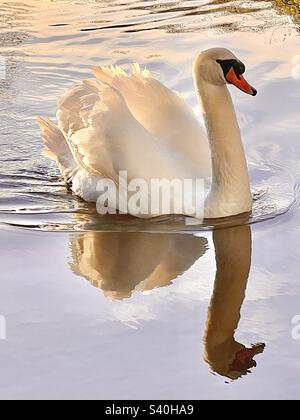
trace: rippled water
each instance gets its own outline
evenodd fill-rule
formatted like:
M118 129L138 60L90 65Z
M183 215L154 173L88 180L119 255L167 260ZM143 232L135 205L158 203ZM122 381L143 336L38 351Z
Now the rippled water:
M0 1L0 259L2 270L0 286L0 314L6 318L7 341L0 340L0 398L296 398L299 394L299 341L292 338L292 318L300 313L298 277L299 269L299 109L300 97L299 80L292 77L300 42L298 24L280 8L280 2L228 1L26 1L20 2ZM206 225L184 218L162 218L147 222L125 217L99 218L93 207L71 195L60 180L56 166L41 155L41 144L35 119L38 114L55 117L57 98L78 80L91 77L90 67L94 65L118 64L127 68L133 61L145 65L164 83L181 93L198 113L190 66L197 52L215 46L223 46L231 49L246 62L248 79L258 88L259 95L254 99L232 90L249 162L252 189L256 194L253 216L248 220L240 217ZM242 352L256 342L265 344ZM257 368L252 360L256 352Z

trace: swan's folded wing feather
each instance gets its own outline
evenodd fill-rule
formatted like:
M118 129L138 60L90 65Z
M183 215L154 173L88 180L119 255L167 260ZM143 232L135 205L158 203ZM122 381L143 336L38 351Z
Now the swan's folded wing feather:
M73 133L83 128L86 128L88 124L87 121L92 110L101 100L99 88L99 84L95 81L86 80L78 84L73 88L67 91L58 102L58 109L57 116L59 123L59 127L61 130L67 137Z
M74 159L70 149L62 132L50 119L46 118L38 117L36 122L40 125L42 139L45 147L43 154L53 160L56 161L63 178L68 182L69 182L76 172L78 167Z
M129 109L134 116L149 132L163 140L168 147L172 148L201 166L210 165L209 152L209 148L206 134L203 128L198 122L196 117L193 111L181 97L177 93L170 90L157 80L153 78L148 70L142 70L139 65L134 65L132 74L128 75L121 69L117 67L108 67L94 68L94 73L98 80L103 83L108 84L119 91L124 98Z
M96 81L84 81L68 92L63 96L59 102L59 108L57 114L60 128L64 133L74 157L79 165L91 173L100 177L114 178L116 174L113 167L114 161L114 157L111 152L111 145L109 140L112 135L112 131L120 115L120 96L111 88L102 86ZM113 121L115 115L116 120Z
M159 166L162 170L166 168L165 156L162 152L160 144L133 116L129 110L121 94L113 88L95 81L85 81L63 97L59 104L59 110L57 114L59 121L59 126L65 135L73 155L78 164L92 174L101 177L109 178L116 181L120 171L127 170L129 178L137 178L149 173L153 168L153 160L160 161ZM139 156L147 150L147 159L141 160Z

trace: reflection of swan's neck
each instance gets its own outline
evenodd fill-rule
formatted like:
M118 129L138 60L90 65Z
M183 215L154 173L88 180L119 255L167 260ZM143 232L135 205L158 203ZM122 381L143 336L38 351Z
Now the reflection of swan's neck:
M205 212L206 217L219 217L248 212L251 210L252 203L247 164L241 139L241 135L231 97L227 88L224 84L217 85L209 83L201 76L200 63L196 59L194 67L194 74L196 89L199 95L200 100L206 124L211 152L213 174L211 192L207 199Z
M242 226L224 230L220 229L215 231L213 235L214 239L216 258L216 275L214 292L209 313L209 331L211 331L217 340L216 335L223 342L233 337L240 319L240 311L244 298L250 269L252 252L251 229L249 226ZM215 341L214 345L218 344Z
M215 370L225 374L236 351L245 347L235 341L234 335L239 323L241 309L245 296L245 292L247 285L251 263L252 245L251 234L251 230L249 226L242 226L224 230L220 229L214 232L214 240L216 256L216 263L217 267L214 292L208 314L204 339L205 347L205 359L213 366Z

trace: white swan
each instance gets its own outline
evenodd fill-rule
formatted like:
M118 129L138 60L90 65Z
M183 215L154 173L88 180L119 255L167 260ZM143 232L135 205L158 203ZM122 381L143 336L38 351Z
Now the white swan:
M72 191L85 200L91 202L97 201L98 196L96 186L99 179L108 178L118 184L118 173L126 169L129 181L135 179L144 179L149 185L152 179L180 180L206 178L212 176L211 190L205 202L205 218L219 218L251 211L252 204L247 165L238 125L232 101L226 84L233 84L246 93L256 96L256 90L249 85L243 77L245 66L228 50L221 48L216 48L201 52L194 62L194 79L207 129L207 135L198 122L193 112L181 98L152 77L147 70L142 71L138 65L134 65L131 76L118 67L109 67L93 68L97 81L84 81L65 94L59 102L58 116L58 127L48 119L38 118L47 154L57 162L63 176L68 182L72 181Z

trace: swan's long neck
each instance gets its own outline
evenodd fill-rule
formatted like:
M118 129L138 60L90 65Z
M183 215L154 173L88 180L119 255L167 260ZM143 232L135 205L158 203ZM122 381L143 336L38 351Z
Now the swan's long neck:
M240 132L232 100L226 85L214 85L202 79L200 73L195 66L194 74L196 87L199 96L201 105L206 124L211 151L212 165L212 182L211 191L206 201L205 212L205 217L210 218L227 216L251 211L252 205L252 199L250 190L248 170Z

